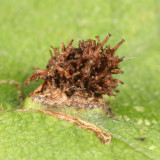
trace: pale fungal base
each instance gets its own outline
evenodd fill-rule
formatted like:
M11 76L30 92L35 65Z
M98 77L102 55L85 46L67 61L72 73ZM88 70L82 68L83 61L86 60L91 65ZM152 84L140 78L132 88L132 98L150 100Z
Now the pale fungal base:
M63 92L58 88L51 87L45 88L47 89L42 92L41 89L43 88L43 84L36 89L36 90L30 94L30 96L35 102L39 102L45 105L48 105L52 107L57 106L63 106L74 107L77 109L93 109L93 108L106 106L107 104L103 98L97 98L93 96L83 95L80 95L79 92L74 93L71 97L69 97Z
M18 98L21 102L22 100L22 84L21 83L14 80L0 80L0 84L6 83L9 84L16 86L18 90L17 89Z
M77 110L81 109L88 110L96 108L100 108L106 113L107 117L112 117L114 116L110 107L109 106L109 105L105 100L104 98L91 96L90 97L86 95L87 96L83 96L77 95L75 94L70 97L67 97L65 93L64 93L59 89L58 88L56 89L50 88L45 90L41 93L40 91L43 86L44 85L40 85L35 91L30 94L30 98L34 101L48 106L50 108L58 107L62 107L66 106L69 107L73 107L77 109Z
M79 126L80 127L93 132L102 143L109 144L111 143L111 135L107 133L100 130L99 128L92 124L79 119L70 115L58 112L54 112L45 110L39 110L39 111L44 113L55 117L60 119L65 120L71 123L73 123Z

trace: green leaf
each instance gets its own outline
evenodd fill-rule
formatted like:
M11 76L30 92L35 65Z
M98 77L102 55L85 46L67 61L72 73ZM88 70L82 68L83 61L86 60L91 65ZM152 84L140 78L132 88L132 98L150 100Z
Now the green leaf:
M125 74L116 76L126 83L118 87L121 91L115 98L111 98L104 96L110 103L116 118L108 119L101 110L84 111L75 113L70 109L65 110L66 113L73 115L94 124L103 130L111 134L113 139L111 144L102 144L96 136L92 132L82 129L75 125L39 112L35 112L39 105L25 100L25 108L35 109L33 113L30 109L28 112L18 112L17 110L21 104L17 97L17 88L9 84L0 84L0 105L3 110L0 114L0 159L101 159L120 159L124 160L133 159L160 159L160 129L159 125L160 119L159 115L160 111L159 103L160 85L160 68L159 63L160 55L159 53L160 47L158 42L159 38L159 0L150 1L140 0L131 1L125 0L114 1L108 0L104 1L98 0L79 1L51 0L42 1L26 0L18 1L14 0L10 1L8 0L4 1L0 0L0 75L0 80L14 80L23 83L32 72L32 67L39 67L44 68L50 56L48 52L50 44L57 47L60 46L62 41L66 43L73 38L75 39L75 46L78 40L92 38L98 34L102 40L108 33L112 34L112 39L108 42L112 47L123 38L127 40L117 53L117 55L126 57L126 60L120 65ZM27 87L23 87L23 99L41 83L41 80L37 83L32 83Z

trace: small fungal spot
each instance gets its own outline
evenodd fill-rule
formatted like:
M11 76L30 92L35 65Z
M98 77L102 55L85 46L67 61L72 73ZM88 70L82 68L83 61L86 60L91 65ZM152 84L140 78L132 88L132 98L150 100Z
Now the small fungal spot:
M146 139L147 138L133 138L136 140L144 142Z

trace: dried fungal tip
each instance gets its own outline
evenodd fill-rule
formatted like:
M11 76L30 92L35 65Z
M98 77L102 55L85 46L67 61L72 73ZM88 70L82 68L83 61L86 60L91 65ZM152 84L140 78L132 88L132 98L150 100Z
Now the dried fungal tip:
M120 46L120 45L124 44L122 43L126 41L123 39L112 49L116 51Z
M69 43L68 47L72 47L73 41L75 40L72 39Z
M62 54L65 50L65 46L63 41L61 44Z
M100 40L99 36L95 36L97 40L98 44L100 44Z
M112 34L108 34L102 43L101 44L99 39L99 35L97 38L97 39L99 42L99 43L96 44L98 44L97 49L96 48L95 54L98 54L102 48L106 43L109 39L111 35Z
M53 50L56 57L58 54L56 48L55 49L52 45L50 46Z
M119 62L123 61L125 59L124 55L123 57L119 58Z
M54 57L51 50L49 50L51 58L53 58Z
M103 106L104 102L102 102L102 95L105 94L112 96L114 95L113 92L118 92L120 91L115 89L118 83L123 83L123 82L112 77L113 74L118 74L123 73L119 67L119 62L123 61L124 57L119 58L119 57L114 55L119 46L125 41L121 40L113 49L109 45L105 47L104 46L109 39L112 34L108 34L105 39L101 43L99 36L96 36L97 42L93 39L89 39L85 41L79 41L78 47L73 47L73 40L70 41L66 48L63 42L61 48L63 54L59 54L59 50L51 46L55 54L54 58L50 50L51 57L47 65L46 70L36 69L36 72L30 77L28 79L25 84L28 85L32 81L36 81L39 79L43 79L44 83L35 91L33 92L32 96L36 97L40 96L43 97L43 101L50 100L53 104L58 102L62 100L65 104L77 106L81 106L82 103L83 106L90 105L94 106L94 104ZM59 98L57 101L53 98L56 94Z

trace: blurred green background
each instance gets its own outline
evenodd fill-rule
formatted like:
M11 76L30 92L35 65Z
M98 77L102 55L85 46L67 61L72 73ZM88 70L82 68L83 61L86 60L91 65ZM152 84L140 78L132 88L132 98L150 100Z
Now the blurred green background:
M126 83L118 87L121 92L117 94L116 98L109 98L113 111L120 119L118 120L125 122L129 122L139 128L146 127L147 135L150 135L152 140L145 144L141 145L137 144L138 147L142 148L143 152L146 153L147 157L138 157L135 159L158 159L160 155L160 132L159 124L160 120L160 75L160 44L159 40L160 36L160 1L156 0L119 0L115 1L111 0L47 0L23 0L19 1L15 0L0 0L0 80L4 79L8 80L12 79L23 83L33 72L32 68L37 67L44 68L50 56L48 51L51 45L56 47L60 46L62 41L66 44L72 39L76 40L73 44L77 45L78 40L92 38L99 34L102 41L109 32L112 36L108 43L113 47L123 38L127 41L117 50L117 55L126 57L125 61L121 63L121 67L125 74L116 76ZM17 98L17 88L7 84L0 84L0 102L1 108L6 111L16 109L21 104ZM23 87L23 99L42 82L36 83L32 82L28 87ZM110 146L108 148L109 152L115 152L115 157L111 154L111 159L115 159L120 156L116 156L120 151ZM105 153L99 152L99 158L95 150L95 154L97 158L105 159ZM8 115L12 119L11 113L1 113L1 115L6 121ZM4 130L0 138L4 139L8 133ZM124 150L125 154L122 153L122 159L124 159L128 149ZM10 140L6 139L5 145L12 141L13 136ZM73 159L81 159L81 155L73 157ZM114 120L111 124L111 129L115 127ZM114 146L122 143L115 140ZM65 156L64 152L60 157L62 160ZM14 125L11 126L16 135L16 128L14 131ZM33 124L39 126L40 122ZM79 152L82 153L83 149L79 149ZM20 116L23 120L23 115ZM2 124L5 130L5 125ZM24 143L23 140L19 142ZM17 117L14 113L13 116ZM46 146L48 145L44 142Z

